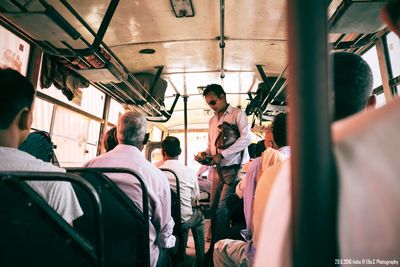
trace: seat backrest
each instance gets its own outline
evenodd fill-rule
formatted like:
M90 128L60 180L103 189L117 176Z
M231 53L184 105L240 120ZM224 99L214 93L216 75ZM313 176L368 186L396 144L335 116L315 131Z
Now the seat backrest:
M23 143L20 145L18 149L26 152L46 162L50 162L55 165L59 167L59 164L54 151L55 146L54 145L49 134L44 131L35 131L30 133Z
M105 260L106 266L150 266L149 227L148 198L147 190L140 175L133 171L128 169L106 168L71 168L67 171L78 174L88 181L98 192L103 209L102 212L102 218L104 226L105 254ZM138 207L116 184L107 177L104 173L122 173L130 174L137 178L141 184L143 201L143 213ZM94 238L91 227L92 223L92 216L83 216L74 222L77 230L90 240ZM77 191L77 195L85 214L90 214L90 208L87 204L87 199Z
M174 262L182 262L186 253L186 250L184 242L185 237L184 236L184 232L182 228L181 221L181 206L180 189L180 185L178 177L174 171L170 169L164 168L160 168L161 171L172 174L175 179L176 185L176 191L171 188L171 215L175 223L174 227L173 232L177 239L178 248L177 252L174 256Z
M56 180L75 182L79 180L79 182L74 184L81 186L81 190L87 194L91 192L93 200L97 198L97 195L91 186L75 176L59 173L17 172L2 172L0 175L0 249L1 253L0 262L0 266L4 267L9 266L104 266L101 253L94 245L83 238L55 211L48 205L46 201L31 188L25 181L30 180ZM99 214L100 206L96 206L92 209Z

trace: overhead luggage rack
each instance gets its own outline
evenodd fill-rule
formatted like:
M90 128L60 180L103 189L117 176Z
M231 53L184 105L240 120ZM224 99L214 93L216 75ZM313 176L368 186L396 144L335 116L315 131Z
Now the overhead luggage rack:
M161 72L159 67L150 87L146 89L103 41L104 36L120 0L111 0L97 32L97 34L89 25L66 0L59 0L93 38L92 44L52 6L45 0L36 0L28 2L17 0L6 0L0 2L0 20L18 31L28 39L42 48L48 54L56 56L59 61L63 61L68 67L89 81L95 86L124 104L128 104L130 109L137 110L146 116L148 120L159 122L169 121L180 94L175 95L175 100L168 111L162 102L153 97L151 90L158 82ZM43 28L49 29L43 32Z
M273 76L267 77L261 65L256 65L263 82L258 85L258 89L255 93L249 92L247 93L250 101L245 110L247 116L253 115L252 122L252 128L256 127L256 120L258 119L259 124L261 127L264 121L273 121L274 117L279 113L288 111L286 93L287 81L284 75L287 69L287 65L283 70L278 77Z

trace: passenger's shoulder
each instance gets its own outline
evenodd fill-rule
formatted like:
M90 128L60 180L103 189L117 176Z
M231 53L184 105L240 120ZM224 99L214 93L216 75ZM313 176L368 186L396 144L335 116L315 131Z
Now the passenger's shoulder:
M28 171L34 171L53 172L65 172L67 171L63 168L58 167L53 165L53 164L46 162L43 161L39 159L33 158L32 161L29 162L29 167Z
M162 165L158 168L151 163L147 161L145 161L141 167L142 171L148 175L158 177L163 176L161 177L165 177L165 176L164 172L159 169L160 168L163 166L164 166L164 164Z
M96 164L101 163L104 161L105 162L112 160L112 157L110 157L110 153L108 152L109 153L102 154L96 157L91 159L83 164L83 167L91 167Z
M185 169L185 173L191 176L191 177L195 177L197 180L197 175L196 171L189 167L185 166L184 165Z
M170 188L170 186L167 175L162 171L156 167L151 164L152 165L148 168L144 168L147 170L145 171L149 171L152 178L152 182L159 190L163 191L167 190L168 192Z
M245 113L241 108L235 107L231 105L229 105L229 110L230 108L231 112L239 114L245 114Z
M15 149L9 149L7 154L8 164L9 170L27 171L50 172L65 172L65 169L55 166L51 163L45 162L25 152ZM6 149L2 149L3 153Z

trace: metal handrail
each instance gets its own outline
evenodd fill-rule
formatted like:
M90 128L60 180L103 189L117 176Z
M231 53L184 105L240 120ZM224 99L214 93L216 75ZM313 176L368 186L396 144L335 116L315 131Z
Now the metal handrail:
M86 254L93 258L96 265L102 267L104 266L104 238L103 223L101 219L102 212L102 208L98 194L92 185L77 175L54 172L37 172L16 171L12 172L0 172L1 181L8 180L18 183L22 186L24 191L31 190L34 192L24 181L66 181L77 185L85 191L89 197L94 209L94 220L95 224L94 226L96 234L96 247L94 250L90 243L73 230L66 221L60 221L57 215L55 218L52 213L48 215L61 223L60 225L64 231L68 233L72 240L74 240L83 250ZM40 201L45 201L37 194L38 198L35 200L41 200L37 203L43 208L43 207Z
M149 229L150 229L149 225L150 221L149 214L149 198L147 188L145 184L142 176L137 172L131 169L127 168L118 168L104 167L102 168L67 168L68 171L73 172L95 172L100 173L107 176L107 173L124 173L129 174L135 177L139 181L142 191L142 210L144 218L144 231L149 234L143 236L145 242L144 246L146 246L145 253L145 257L147 266L150 266L150 244Z

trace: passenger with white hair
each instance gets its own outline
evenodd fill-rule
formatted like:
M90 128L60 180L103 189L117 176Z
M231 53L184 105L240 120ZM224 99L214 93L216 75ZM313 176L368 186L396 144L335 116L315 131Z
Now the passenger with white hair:
M166 261L166 257L165 248L175 247L175 238L172 234L174 225L174 222L171 216L171 203L170 186L166 175L152 164L146 160L142 152L148 137L147 133L147 122L144 116L137 112L127 112L118 119L117 132L118 145L112 150L86 163L84 167L109 167L128 168L138 172L142 177L148 191L149 199L150 227L149 226L150 248L150 258L151 266L163 266ZM142 195L139 182L132 175L120 173L116 173L106 175L113 181L142 209Z

